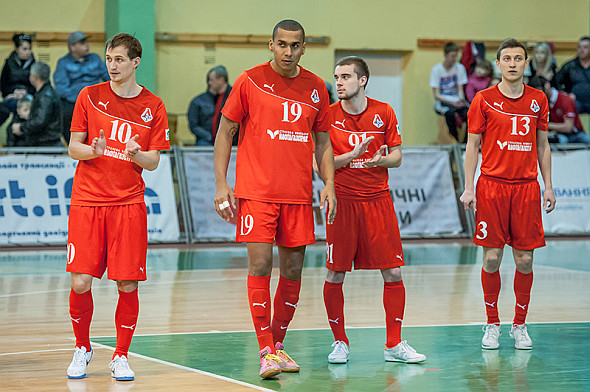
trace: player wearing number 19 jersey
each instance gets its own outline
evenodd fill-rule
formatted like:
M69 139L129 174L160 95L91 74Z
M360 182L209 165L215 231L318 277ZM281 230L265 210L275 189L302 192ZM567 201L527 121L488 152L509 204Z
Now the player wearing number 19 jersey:
M555 202L551 180L551 163L549 145L547 139L548 115L548 102L544 93L523 84L523 73L528 64L526 49L521 43L513 39L507 39L498 49L496 62L502 73L502 82L478 93L473 100L468 113L468 139L465 162L465 191L461 197L466 209L475 208L476 231L473 243L483 246L483 266L481 275L487 318L482 345L483 349L495 349L499 347L500 323L498 312L498 298L501 284L499 270L505 244L512 246L516 270L514 281L514 289L516 298L515 315L510 335L514 338L516 349L532 349L532 342L525 326L533 278L532 267L534 249L545 246L541 215L542 210L540 189L537 179L537 161L545 184L543 204L547 212L553 210ZM473 183L480 143L482 153L481 172L475 193Z
M326 186L320 196L320 206L328 202L330 223L334 219L335 207L333 156L326 118L329 100L324 82L318 77L297 64L305 51L305 34L302 26L294 20L284 20L275 26L269 48L275 57L272 61L245 71L238 77L222 111L223 115L215 143L214 161L216 180L215 209L223 219L228 220L233 216L235 197L239 198L236 242L247 242L249 267L247 284L250 309L260 349L260 377L269 378L281 372L299 372L299 367L284 351L283 340L298 303L305 246L314 242L314 224L312 210L312 166L315 140L315 154ZM274 314L271 321L270 277L272 269L272 253L273 241L279 246L280 278L273 304ZM240 127L237 155L235 195L226 180L232 137Z
M69 153L72 158L78 160L72 188L71 206L69 211L67 269L71 274L70 313L76 341L74 358L67 370L68 378L82 378L86 376L86 368L93 356L89 338L89 331L93 310L91 288L93 276L100 279L108 269L108 278L117 282L119 296L115 317L117 344L110 367L112 376L118 381L134 380L134 374L127 361L127 353L136 326L139 310L138 281L146 280L147 214L144 198L145 187L141 174L143 169L154 170L158 167L160 150L169 150L167 115L162 100L135 82L135 69L140 63L142 48L138 40L127 34L118 34L106 43L106 63L112 81L84 88L78 96L73 115Z
M335 158L335 183L339 210L333 225L327 225L327 275L324 287L324 300L329 323L334 335L333 351L328 356L329 363L346 363L349 358L349 341L345 332L343 284L346 272L356 269L380 269L384 280L383 302L385 310L387 339L384 354L385 360L414 363L424 361L427 357L418 353L401 338L401 328L405 304L405 291L400 268L404 263L400 234L388 182L388 168L401 165L401 132L393 109L387 104L365 96L365 87L369 77L369 70L365 60L354 56L340 59L335 69L336 91L341 100L330 107L331 137Z

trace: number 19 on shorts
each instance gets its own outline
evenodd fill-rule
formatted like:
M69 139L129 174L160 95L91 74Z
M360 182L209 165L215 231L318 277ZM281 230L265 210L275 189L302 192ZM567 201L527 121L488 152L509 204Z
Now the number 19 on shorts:
M240 234L243 235L247 235L252 231L254 223L254 220L252 215L246 215L240 217Z

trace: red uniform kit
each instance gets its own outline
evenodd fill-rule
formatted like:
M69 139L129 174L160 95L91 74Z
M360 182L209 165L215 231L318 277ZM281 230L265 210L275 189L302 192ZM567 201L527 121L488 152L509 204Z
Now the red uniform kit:
M349 152L360 142L368 137L374 137L366 152L361 156L335 172L335 186L338 203L338 212L333 224L327 226L327 268L334 271L350 271L354 260L354 269L387 269L404 265L402 248L399 230L392 199L389 192L388 169L382 167L364 168L363 163L371 159L382 145L393 147L401 145L401 132L393 109L387 104L367 97L367 109L358 115L349 114L342 109L341 102L334 103L330 108L331 131L330 136L335 156Z
M506 97L494 86L479 92L473 100L468 113L468 129L470 133L481 134L481 148L482 152L481 175L476 186L476 195L477 199L475 244L495 248L502 248L506 243L517 249L526 250L534 249L545 245L541 215L541 197L539 185L537 181L537 130L547 131L549 110L547 98L544 93L525 85L523 95L516 99Z
M147 217L144 199L145 185L141 176L142 168L131 161L124 153L126 144L132 136L139 135L137 142L145 150L169 150L168 124L165 107L162 100L144 88L138 96L124 99L113 92L108 82L84 88L79 94L72 119L71 132L87 132L86 144L90 144L102 129L106 139L106 149L103 156L78 162L73 183L69 221L67 271L88 274L100 278L108 265L108 278L118 280L146 280L145 259L147 248Z
M271 243L276 239L276 244L292 247L314 243L312 208L312 167L314 147L311 131L329 131L329 123L326 117L329 101L324 81L302 67L298 76L291 78L283 77L274 71L269 63L264 63L242 73L236 81L222 111L223 115L229 119L240 123L236 170L235 196L240 199L238 217L236 242L260 242Z

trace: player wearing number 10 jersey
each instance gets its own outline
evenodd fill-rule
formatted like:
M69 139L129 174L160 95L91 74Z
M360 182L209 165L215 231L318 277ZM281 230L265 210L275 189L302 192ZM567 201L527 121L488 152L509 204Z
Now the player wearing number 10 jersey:
M387 104L365 96L365 88L369 78L369 70L365 60L352 56L340 59L335 69L336 90L340 101L333 104L330 109L331 130L330 134L335 156L335 183L339 210L333 225L327 225L327 274L324 286L324 300L329 323L334 335L333 351L328 356L329 363L344 364L349 360L349 341L345 333L343 284L346 272L351 271L353 264L355 269L380 269L384 280L383 302L385 310L387 339L384 354L385 360L412 363L425 361L426 356L418 353L401 338L401 327L405 304L405 291L400 268L404 263L400 234L388 182L388 168L400 167L402 157L400 129L393 109Z
M93 356L89 338L89 331L93 310L91 288L93 276L100 279L108 269L108 278L117 282L119 297L115 315L117 343L110 367L112 376L118 381L134 380L134 374L127 361L127 354L136 325L139 311L138 281L146 280L147 214L144 198L145 186L141 176L142 169L155 170L159 163L160 151L169 149L167 116L162 100L135 82L135 71L141 60L142 49L138 39L127 34L117 34L106 43L106 64L112 81L84 88L78 96L73 115L69 155L78 161L73 183L68 229L67 271L71 273L70 314L76 340L74 357L67 371L68 378L82 378L86 376L86 368Z
M534 249L545 246L541 215L542 206L549 212L553 210L555 202L551 178L551 157L547 138L548 116L548 102L544 93L523 84L523 73L529 62L525 46L513 39L507 39L498 50L496 63L502 72L502 82L478 93L472 102L468 114L468 137L465 162L465 189L461 199L466 209L475 208L476 231L473 243L483 246L483 266L481 275L487 318L482 345L483 349L495 349L499 348L500 322L498 312L498 298L501 284L499 270L505 244L512 246L516 270L514 281L514 288L516 299L515 313L510 334L514 338L516 349L532 349L532 342L525 324L533 279L532 266ZM480 143L482 153L481 174L474 194L474 179ZM537 181L537 161L540 168L545 186L542 205L539 185Z
M283 340L298 303L305 246L314 242L314 224L312 210L312 166L315 140L315 154L326 186L320 196L320 207L327 201L329 222L333 221L336 212L334 184L333 154L328 131L329 124L326 118L329 102L326 87L321 79L297 64L305 51L305 34L302 26L294 20L284 20L275 26L269 48L273 53L274 59L244 72L238 77L222 111L223 115L215 142L214 159L216 182L215 209L223 219L228 220L233 216L236 196L239 200L236 242L247 242L249 266L247 286L250 309L260 349L260 377L271 378L281 372L299 372L299 367L284 351ZM272 247L275 240L279 250L280 277L274 301L274 314L271 322L270 279L272 268ZM240 126L237 154L235 195L226 180L232 137Z

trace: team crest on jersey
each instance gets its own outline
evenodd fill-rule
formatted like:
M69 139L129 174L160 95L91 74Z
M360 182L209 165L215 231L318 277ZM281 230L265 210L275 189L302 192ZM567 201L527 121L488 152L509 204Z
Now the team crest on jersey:
M535 113L537 113L540 109L540 108L536 100L534 98L531 103L530 109Z
M374 125L378 128L382 127L384 123L380 117L379 114L375 114L374 121L373 120L373 125Z
M316 104L319 103L320 99L319 94L317 90L318 89L314 89L311 95L311 98L312 102Z
M141 116L144 122L148 122L152 120L153 118L151 112L152 111L148 108L147 107Z

